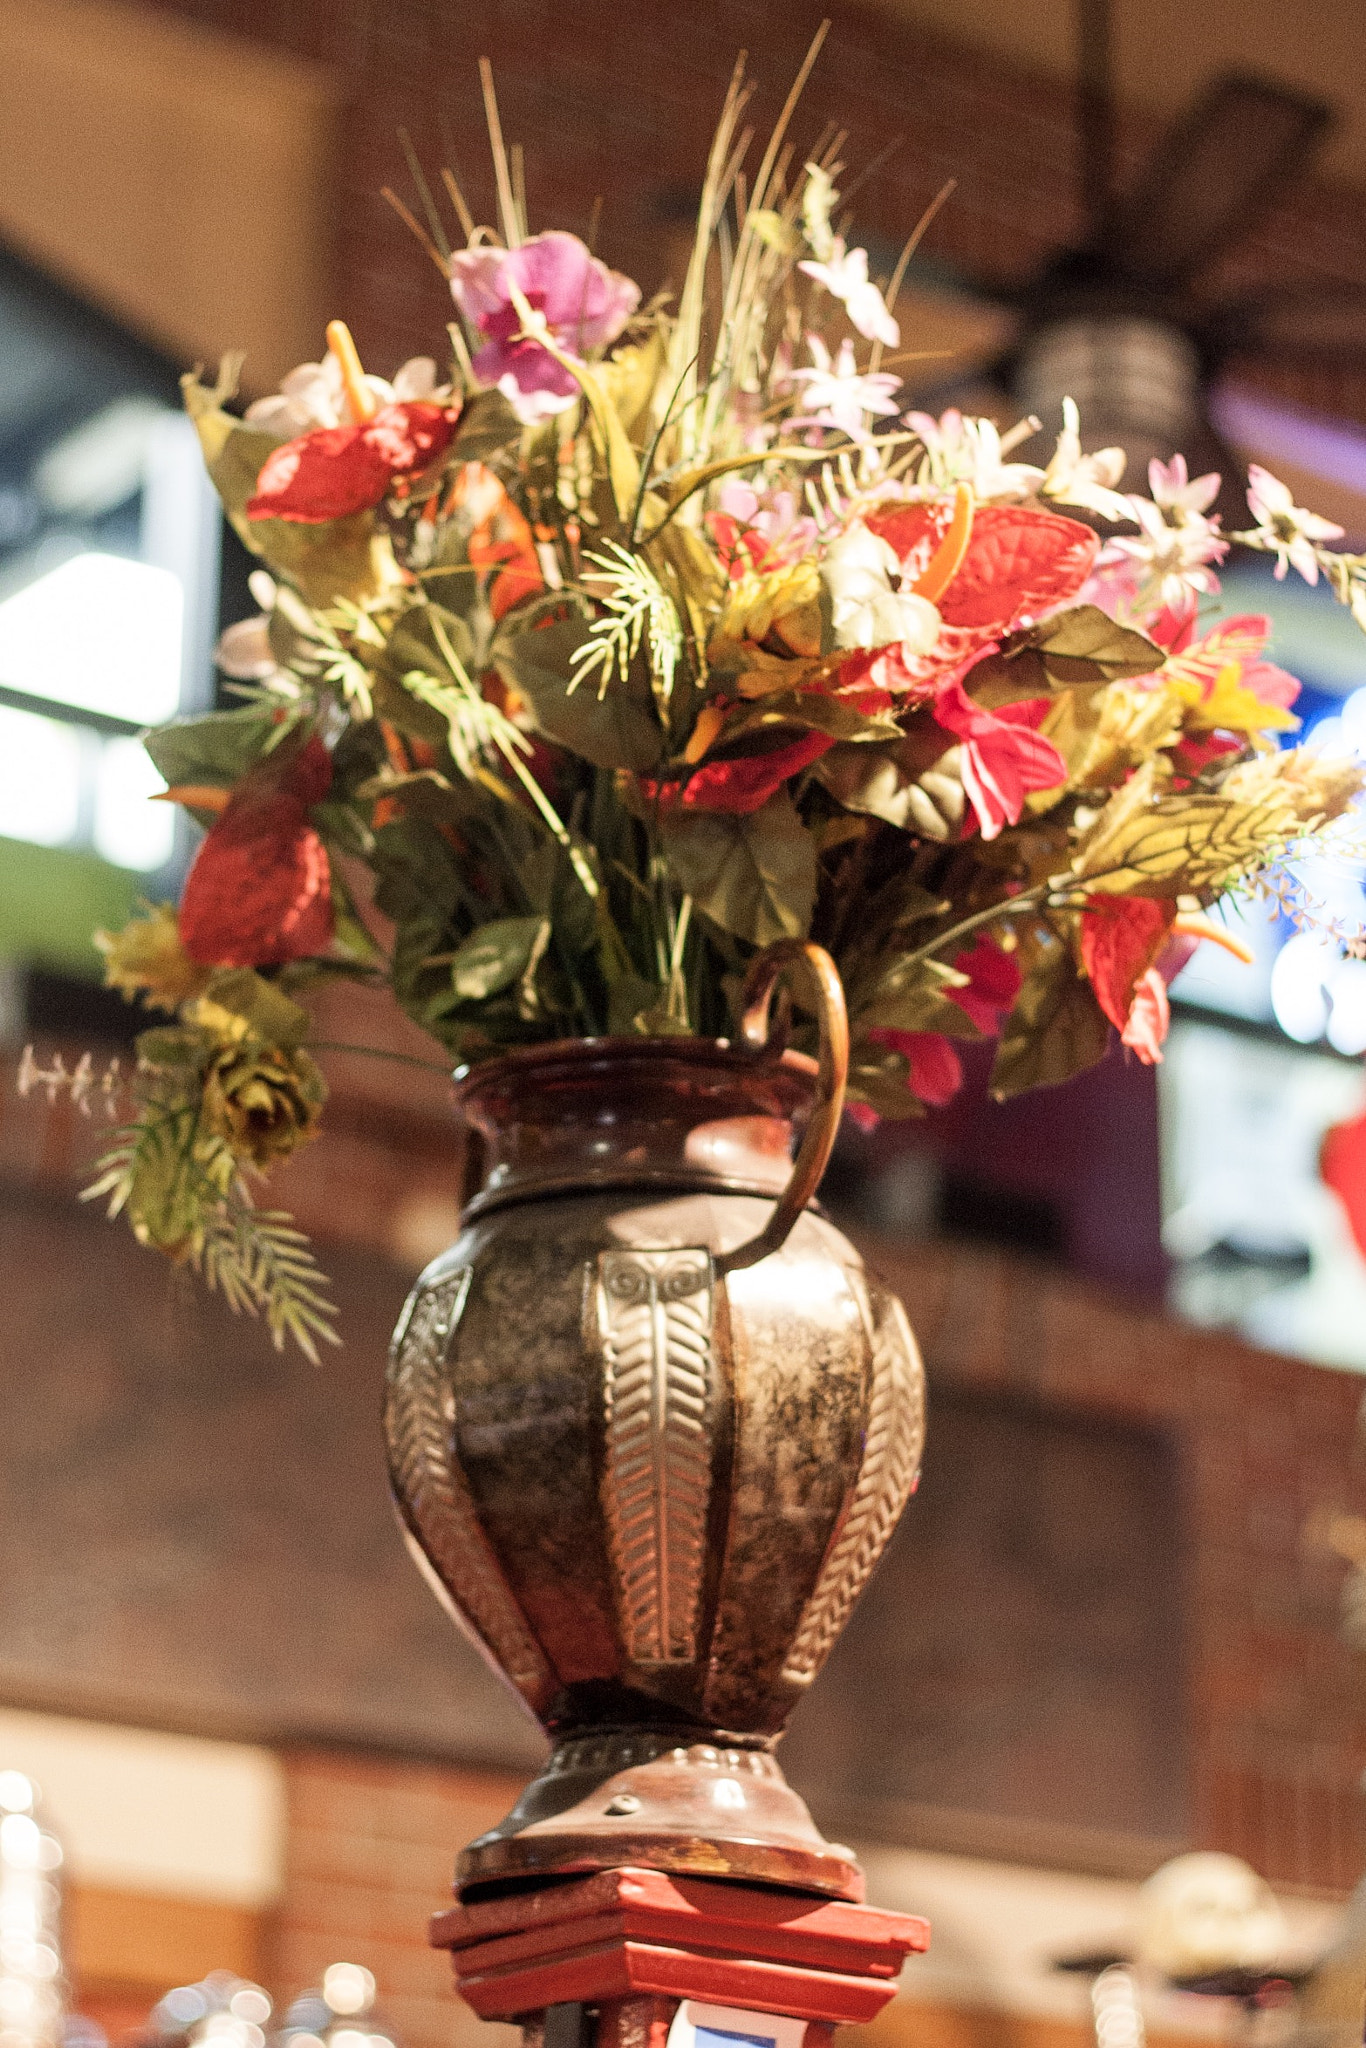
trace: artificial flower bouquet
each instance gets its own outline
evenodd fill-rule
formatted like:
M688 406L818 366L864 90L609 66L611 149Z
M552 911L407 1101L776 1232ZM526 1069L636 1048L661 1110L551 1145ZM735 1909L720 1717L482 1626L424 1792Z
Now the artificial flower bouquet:
M1102 1058L1113 1028L1139 1060L1160 1059L1170 978L1201 937L1230 939L1205 914L1230 889L1284 888L1275 864L1348 810L1362 783L1355 764L1282 747L1299 685L1265 658L1269 621L1211 609L1230 542L1267 552L1366 611L1366 560L1324 548L1341 533L1254 469L1248 530L1227 535L1210 511L1220 480L1154 463L1147 497L1122 492L1123 452L1084 453L1074 407L1043 467L1020 458L1038 427L903 410L897 273L879 286L840 206L834 145L794 155L784 119L746 184L738 73L710 152L693 255L679 293L650 302L571 233L530 230L491 101L499 231L476 224L452 176L444 180L462 247L418 171L419 234L454 297L445 369L419 357L386 381L364 370L346 328L334 322L324 357L235 415L235 365L184 390L228 518L263 566L252 581L262 615L228 630L218 656L240 706L152 731L145 742L174 799L205 829L178 907L151 906L102 944L110 983L168 1015L139 1038L132 1113L95 1186L137 1231L309 1348L331 1328L320 1281L289 1219L255 1206L247 1181L314 1133L324 1096L302 997L324 976L384 984L451 1063L534 1041L623 1033L730 1035L735 995L753 951L782 936L814 937L839 965L852 1024L851 1104L862 1118L907 1116L948 1100L961 1081L957 1044L994 1037L996 1095L1059 1081Z

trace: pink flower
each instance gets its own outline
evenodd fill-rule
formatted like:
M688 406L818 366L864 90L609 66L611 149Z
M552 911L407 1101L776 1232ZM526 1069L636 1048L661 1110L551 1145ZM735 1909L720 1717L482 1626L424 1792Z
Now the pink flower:
M580 393L572 373L536 337L543 335L577 360L617 339L640 301L639 287L595 258L575 235L554 230L528 240L514 251L480 246L455 253L451 259L451 291L463 316L488 341L474 358L473 369L484 383L498 386L524 420L534 421L564 410ZM529 321L514 301L514 289L531 312Z
M1018 823L1028 791L1057 787L1066 781L1067 767L1054 745L1033 729L1048 707L1050 699L1032 699L988 710L972 700L957 680L936 694L932 713L938 725L962 739L959 769L965 792L976 813L983 839L996 838L1004 825Z
M866 416L885 418L897 415L896 396L902 381L895 373L859 374L851 341L845 337L834 359L819 336L808 334L807 343L814 367L792 370L790 382L802 387L802 402L811 410L788 421L789 427L828 427L843 431L853 442L868 440Z
M1164 509L1201 515L1207 513L1217 498L1221 481L1220 473L1212 472L1190 480L1185 456L1178 453L1168 465L1155 458L1150 461L1148 474L1152 501Z

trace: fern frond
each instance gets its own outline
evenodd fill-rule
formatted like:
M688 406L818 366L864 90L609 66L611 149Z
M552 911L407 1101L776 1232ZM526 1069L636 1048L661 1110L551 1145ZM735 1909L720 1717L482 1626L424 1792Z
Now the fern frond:
M340 1343L335 1327L336 1308L325 1291L329 1284L314 1259L307 1239L285 1212L257 1209L239 1181L206 1217L202 1245L191 1261L210 1288L218 1290L233 1313L263 1314L277 1351L289 1336L312 1363L319 1363L317 1342Z
M624 682L643 641L647 644L652 686L661 710L667 710L684 644L682 628L674 603L643 558L632 554L616 540L605 544L610 552L587 552L584 557L608 588L593 592L606 614L591 623L588 639L574 657L567 689L569 694L590 675L598 674L598 697L603 697L615 676Z

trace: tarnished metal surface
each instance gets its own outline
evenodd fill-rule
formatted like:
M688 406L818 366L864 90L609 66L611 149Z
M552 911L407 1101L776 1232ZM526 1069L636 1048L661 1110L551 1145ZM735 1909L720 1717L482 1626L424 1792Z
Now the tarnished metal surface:
M622 1119L638 1139L655 1123L658 1145L612 1143L614 1187L566 1188L576 1108L572 1057L557 1054L550 1142L538 1147L533 1077L516 1093L517 1145L502 1147L501 1195L421 1277L395 1343L386 1410L391 1472L402 1515L454 1611L576 1761L551 1764L508 1820L461 1859L466 1884L621 1861L621 1848L668 1869L713 1868L850 1895L849 1858L826 1848L766 1751L823 1661L914 1485L924 1428L919 1357L903 1312L835 1229L808 1210L781 1250L722 1278L727 1254L753 1240L771 1212L772 1159L787 1143L775 1106L798 1106L810 1080L798 1070L763 1071L750 1101L732 1055L677 1041L657 1069L633 1046L622 1067ZM579 1143L590 1168L611 1093L604 1046L586 1048ZM718 1799L686 1780L701 1751L756 1758L716 1777ZM715 1193L697 1185L707 1152L724 1155L727 1171ZM742 1193L736 1167L749 1157L766 1162ZM537 1186L538 1158L554 1178L553 1193ZM689 1146L698 1124L707 1126L707 1147ZM629 1182L633 1148L645 1186Z

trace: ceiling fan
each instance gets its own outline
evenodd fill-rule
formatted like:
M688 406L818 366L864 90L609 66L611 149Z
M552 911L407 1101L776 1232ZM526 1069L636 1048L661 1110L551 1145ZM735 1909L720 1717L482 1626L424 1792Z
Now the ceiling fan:
M1006 345L998 343L987 375L1018 407L1056 429L1064 395L1077 400L1087 446L1122 445L1130 452L1130 479L1140 478L1149 458L1183 450L1195 465L1230 471L1231 459L1209 414L1213 380L1232 360L1366 367L1366 290L1354 286L1270 288L1250 296L1211 297L1202 287L1206 275L1259 225L1289 187L1307 172L1335 120L1330 105L1273 79L1233 72L1214 78L1152 152L1129 191L1116 188L1111 0L1076 0L1079 173L1084 209L1083 236L1019 286L977 292L1009 326Z

